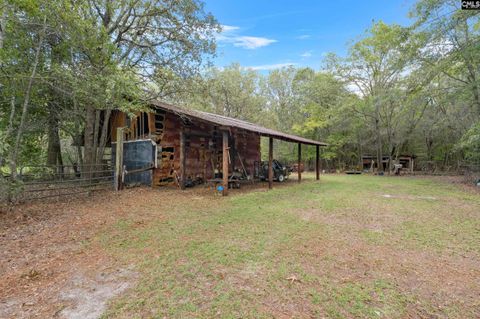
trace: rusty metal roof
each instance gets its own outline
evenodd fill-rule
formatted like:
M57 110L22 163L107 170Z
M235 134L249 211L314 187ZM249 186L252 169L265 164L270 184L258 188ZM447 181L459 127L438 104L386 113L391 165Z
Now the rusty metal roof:
M228 127L243 129L247 131L255 132L263 136L271 137L287 141L311 145L327 146L328 144L322 142L293 135L270 129L254 124L241 120L216 114L195 110L188 109L157 101L152 101L153 106L176 114L180 116L203 121L211 124Z

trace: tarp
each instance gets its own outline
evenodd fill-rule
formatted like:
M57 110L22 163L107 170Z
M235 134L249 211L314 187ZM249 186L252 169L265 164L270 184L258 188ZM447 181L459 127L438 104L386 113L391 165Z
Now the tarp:
M127 173L125 176L124 182L126 185L139 184L152 186L153 170L149 169L141 172L136 172L128 173L130 171L137 170L141 170L142 168L157 167L157 144L150 139L125 141L123 147L123 163ZM112 162L115 166L116 146L115 141L112 145Z

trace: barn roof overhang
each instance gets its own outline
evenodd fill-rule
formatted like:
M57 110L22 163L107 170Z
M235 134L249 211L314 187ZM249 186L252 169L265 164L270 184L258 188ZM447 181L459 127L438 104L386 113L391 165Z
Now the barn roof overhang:
M211 113L195 110L187 109L162 102L158 101L154 101L150 103L156 108L162 109L165 111L174 113L181 117L190 119L190 120L194 119L198 120L222 127L243 129L244 130L257 133L262 136L275 138L286 141L310 145L327 146L328 144L323 142L305 138L298 136L270 129L245 121L233 118Z

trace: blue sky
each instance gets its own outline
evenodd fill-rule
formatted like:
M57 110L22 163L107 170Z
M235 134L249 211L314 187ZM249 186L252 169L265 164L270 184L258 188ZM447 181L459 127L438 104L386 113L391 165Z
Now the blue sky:
M214 64L220 67L236 62L245 67L249 67L264 72L282 66L292 64L296 66L309 66L319 70L322 57L325 53L332 52L342 55L346 54L349 41L358 39L371 24L373 20L404 25L410 24L407 14L414 2L413 0L383 0L345 1L339 0L333 1L279 0L275 1L259 0L206 0L206 10L211 12L224 27L224 32L218 36L217 42L218 50Z

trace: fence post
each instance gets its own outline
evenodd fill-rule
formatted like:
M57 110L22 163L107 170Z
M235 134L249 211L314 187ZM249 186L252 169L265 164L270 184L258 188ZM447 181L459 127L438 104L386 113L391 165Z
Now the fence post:
M116 145L115 168L115 173L114 186L116 191L122 190L123 186L123 147L124 135L123 128L117 128L116 137Z

